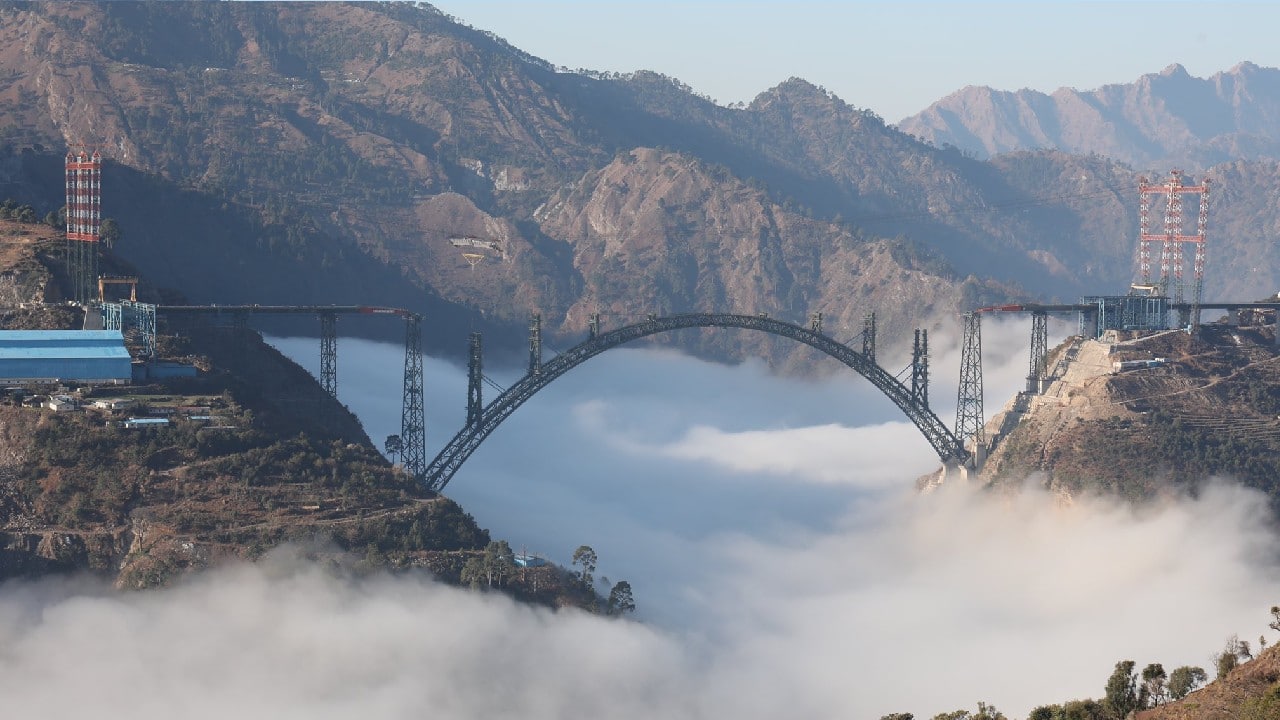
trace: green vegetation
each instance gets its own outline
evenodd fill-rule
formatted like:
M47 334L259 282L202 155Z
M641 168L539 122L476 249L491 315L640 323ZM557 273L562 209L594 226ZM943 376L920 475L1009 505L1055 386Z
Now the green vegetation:
M1181 666L1173 671L1169 676L1168 691L1172 700L1181 700L1208 680L1207 675L1203 668L1191 666Z
M5 201L0 203L0 220L15 220L15 222L31 224L38 222L36 215L36 209L29 205L19 205L17 200L9 199L5 199Z
M575 550L571 559L572 566L582 568L578 573L578 582L586 589L591 590L594 586L594 580L593 576L598 560L596 553L590 546L582 545Z
M630 583L623 580L614 584L609 594L606 609L606 614L612 616L619 616L634 612L636 608Z

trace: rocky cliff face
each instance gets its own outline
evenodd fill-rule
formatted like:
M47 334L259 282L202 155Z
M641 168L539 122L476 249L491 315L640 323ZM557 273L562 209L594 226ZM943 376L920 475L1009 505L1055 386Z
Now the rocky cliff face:
M865 313L875 311L889 335L903 335L910 327L947 314L949 308L1014 292L993 283L959 278L938 258L920 257L906 244L861 236L834 222L815 220L775 202L758 187L735 180L725 169L677 153L640 149L619 155L612 163L552 197L534 216L544 233L570 245L574 270L583 285L578 299L564 311L563 330L584 332L590 313L599 312L614 325L641 319L646 312L665 313L689 309L764 312L787 318L804 318L808 312L822 312L832 333L857 334Z

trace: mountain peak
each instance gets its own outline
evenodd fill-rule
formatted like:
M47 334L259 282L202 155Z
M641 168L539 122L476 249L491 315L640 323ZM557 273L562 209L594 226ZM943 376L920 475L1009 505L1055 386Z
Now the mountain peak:
M765 91L761 95L776 95L797 98L815 98L826 95L825 91L809 81L802 78L793 76Z
M1175 62L1163 69L1160 73L1161 76L1166 77L1191 77L1185 68L1185 67L1180 64Z

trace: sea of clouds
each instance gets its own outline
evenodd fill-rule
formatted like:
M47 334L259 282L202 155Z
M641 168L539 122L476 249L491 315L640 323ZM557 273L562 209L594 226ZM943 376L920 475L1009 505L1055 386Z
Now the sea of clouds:
M1233 632L1250 639L1264 630L1279 576L1263 498L1222 480L1199 496L1139 509L1086 497L1066 507L1032 483L1019 496L993 495L956 481L927 496L914 493L915 478L938 466L930 447L889 401L850 371L815 380L775 377L763 364L717 365L667 351L641 349L606 352L539 393L484 444L446 490L496 536L565 564L576 546L590 543L600 555L599 574L633 583L638 623L529 608L495 595L454 590L416 574L354 578L317 567L285 548L261 563L214 569L157 592L118 594L82 578L0 585L0 696L6 717L373 718L871 718L905 710L922 717L987 701L1016 717L1038 704L1098 696L1116 660L1211 666L1210 657ZM340 395L361 417L375 442L398 430L402 350L395 346L345 339L340 341ZM1014 321L984 327L988 416L1024 383L1027 323ZM430 359L425 370L429 454L462 424L466 369ZM933 405L950 425L959 358L935 332ZM273 342L314 371L317 341L277 337ZM499 368L489 374L505 385L521 372Z

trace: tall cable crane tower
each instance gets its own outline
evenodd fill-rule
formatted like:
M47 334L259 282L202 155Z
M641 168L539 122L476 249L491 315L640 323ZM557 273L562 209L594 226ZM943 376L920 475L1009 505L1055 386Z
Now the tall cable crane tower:
M98 246L101 239L101 154L96 150L91 153L82 148L74 151L69 150L65 158L67 268L72 287L72 297L78 304L89 304L97 300L98 279Z
M1210 203L1210 181L1204 178L1199 185L1187 185L1183 183L1183 173L1175 168L1163 184L1153 184L1146 177L1139 178L1139 220L1140 226L1138 256L1140 281L1134 287L1150 288L1157 286L1160 295L1172 298L1174 303L1185 302L1184 269L1184 244L1194 245L1192 300L1189 321L1192 327L1198 327L1203 288L1203 275L1207 252L1207 228ZM1194 234L1183 233L1183 198L1194 195L1198 201L1198 216L1197 229ZM1154 196L1164 196L1163 232L1153 232L1151 225L1151 203ZM1153 283L1152 272L1151 245L1158 241L1161 246L1159 283Z

